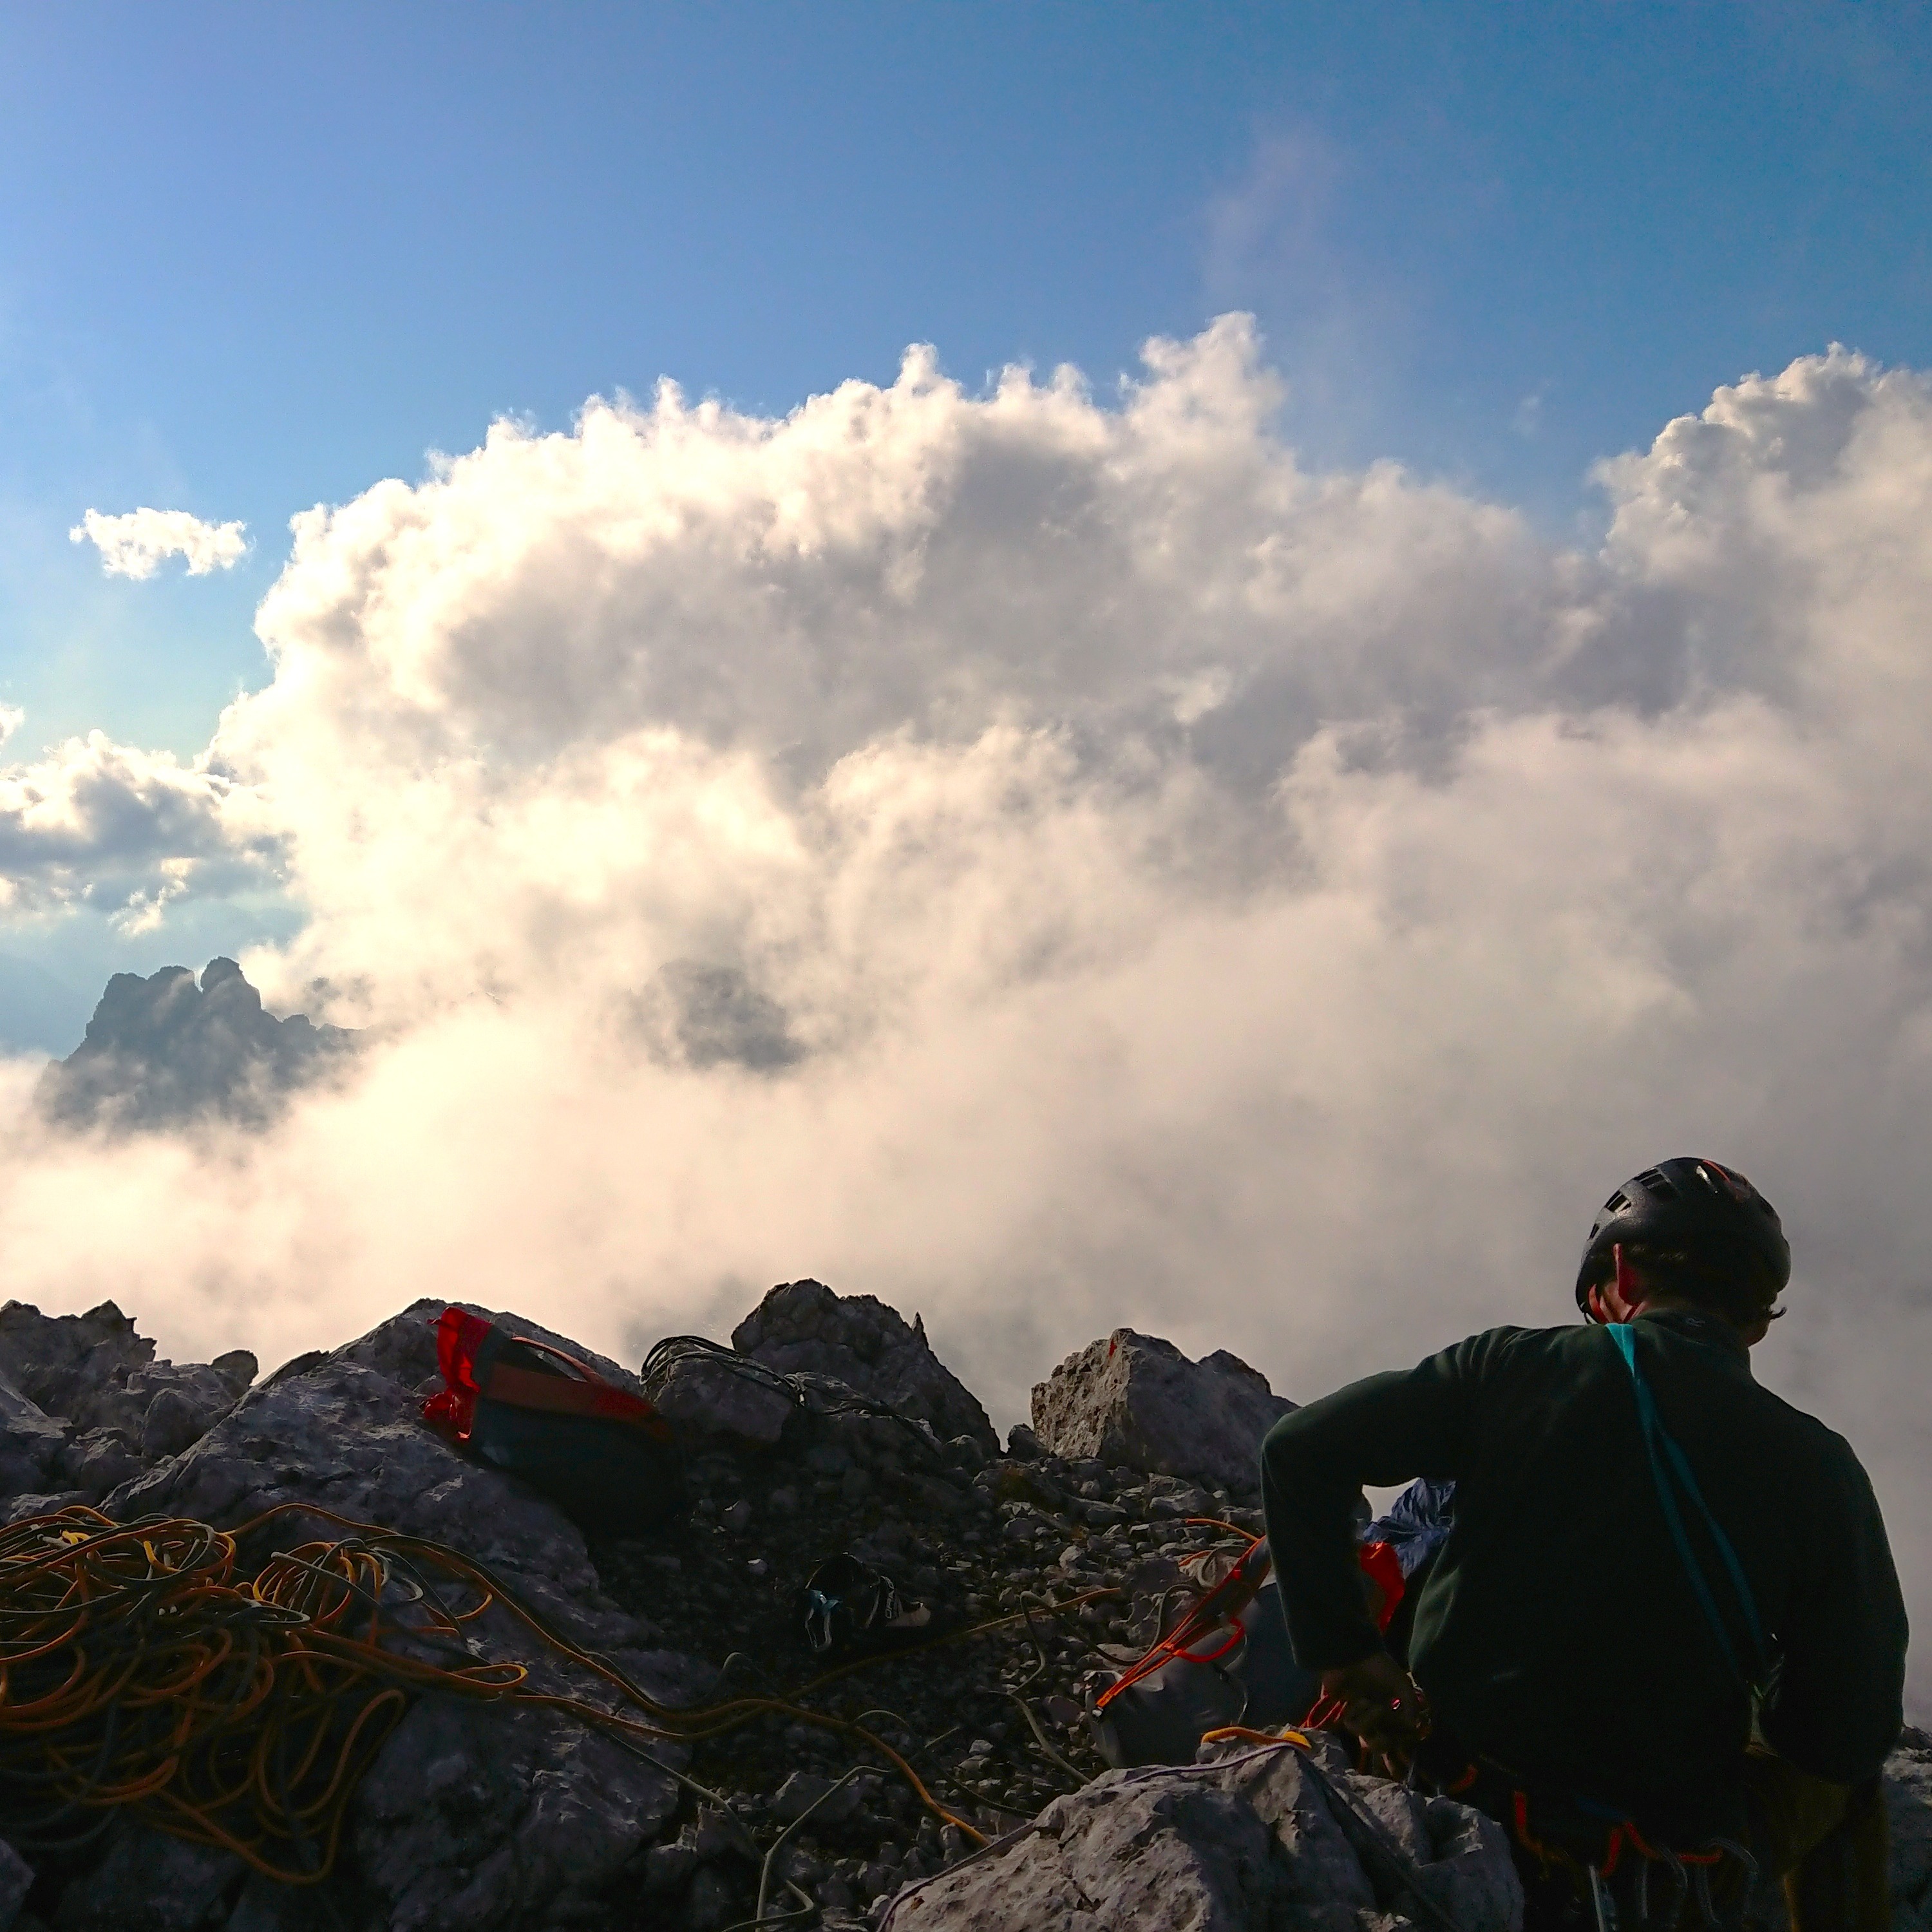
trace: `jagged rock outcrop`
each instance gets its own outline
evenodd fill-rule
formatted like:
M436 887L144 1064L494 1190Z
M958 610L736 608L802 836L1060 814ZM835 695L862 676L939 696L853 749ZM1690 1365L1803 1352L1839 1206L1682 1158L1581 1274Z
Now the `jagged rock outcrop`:
M425 1932L492 1932L490 1928L606 1923L628 1868L659 1837L680 1804L676 1784L602 1734L549 1712L428 1697L418 1700L364 1777L356 1800L353 1850L356 1874L384 1904L384 1924ZM661 1748L680 1768L689 1755L680 1748Z
M302 1014L278 1020L264 1010L260 994L232 959L210 961L199 978L185 967L168 967L146 978L124 973L111 977L79 1048L65 1060L49 1065L36 1091L37 1106L44 1119L61 1127L119 1131L160 1128L214 1118L256 1126L271 1119L291 1092L339 1070L357 1048L360 1037L350 1030L313 1024Z
M1063 1456L1094 1456L1108 1464L1223 1484L1244 1494L1257 1490L1259 1443L1275 1421L1297 1405L1273 1394L1264 1376L1226 1350L1192 1362L1170 1342L1122 1328L1063 1361L1031 1394L1032 1428L1040 1444Z
M48 1414L71 1417L95 1390L154 1360L155 1344L136 1332L135 1323L110 1300L82 1314L47 1316L29 1304L10 1300L0 1308L0 1375Z
M269 1379L275 1382L326 1361L346 1362L374 1370L400 1387L426 1394L440 1387L436 1336L436 1322L450 1303L441 1297L423 1298L358 1337L332 1351L316 1352L280 1366ZM458 1304L518 1335L550 1344L632 1394L643 1394L642 1384L634 1373L565 1336L520 1315L493 1312L472 1304Z
M804 1048L792 1034L786 1010L751 981L739 967L680 958L662 965L644 992L631 1004L632 1024L648 1053L662 1064L700 1069L730 1064L754 1072L772 1073L794 1065L804 1057Z
M57 1932L193 1932L219 1911L225 1894L242 1882L242 1862L230 1852L176 1838L128 1814L110 1825L95 1862L62 1890L58 1912Z
M920 1317L909 1326L896 1311L870 1295L842 1296L821 1282L808 1280L775 1286L732 1334L733 1348L784 1372L826 1375L930 1426L940 1441L967 1436L988 1454L997 1453L1000 1444L983 1407L932 1353Z
M251 1394L194 1444L118 1486L104 1499L106 1512L121 1520L151 1514L186 1516L226 1528L283 1504L316 1502L339 1515L452 1543L502 1574L579 1640L616 1647L638 1642L638 1626L604 1604L580 1534L554 1504L502 1473L466 1456L422 1421L418 1398L382 1374L350 1360L330 1359L298 1375L276 1379ZM316 1521L296 1520L288 1526L295 1541L320 1533Z
M255 1377L256 1359L246 1351L234 1351L211 1364L180 1364L154 1360L155 1346L110 1301L79 1316L46 1316L30 1305L11 1301L0 1309L0 1482L10 1496L76 1497L94 1502L151 1462L187 1448L227 1413Z
M702 1351L680 1353L649 1386L648 1396L692 1444L753 1451L771 1449L777 1444L799 1406L783 1391L734 1370L729 1360Z
M1521 1932L1524 1898L1502 1827L1450 1799L1423 1798L1387 1781L1354 1773L1338 1744L1324 1737L1312 1760L1294 1749L1232 1743L1204 1746L1196 1766L1109 1772L1046 1808L1026 1833L1003 1852L900 1894L880 1925L929 1932L985 1932L992 1927L1026 1927L1029 1932L1085 1932L1090 1928L1189 1926L1202 1932L1248 1932L1290 1924L1311 1932L1388 1932L1427 1921L1413 1895L1417 1887L1463 1932ZM1369 1833L1358 1814L1366 1811L1380 1836Z

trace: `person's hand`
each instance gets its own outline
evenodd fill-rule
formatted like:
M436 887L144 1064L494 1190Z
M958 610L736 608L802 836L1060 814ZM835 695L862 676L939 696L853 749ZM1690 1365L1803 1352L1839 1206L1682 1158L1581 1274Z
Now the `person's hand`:
M1428 1735L1430 1718L1426 1698L1405 1670L1385 1651L1378 1651L1358 1663L1322 1673L1322 1688L1325 1695L1342 1700L1342 1721L1396 1776L1405 1771L1416 1747Z

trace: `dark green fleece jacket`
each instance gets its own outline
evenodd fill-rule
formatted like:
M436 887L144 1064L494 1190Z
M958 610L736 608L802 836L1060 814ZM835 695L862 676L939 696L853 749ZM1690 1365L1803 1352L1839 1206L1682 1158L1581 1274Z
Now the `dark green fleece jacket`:
M1265 1440L1262 1460L1268 1532L1297 1659L1318 1670L1356 1662L1378 1647L1354 1561L1353 1508L1360 1490L1424 1475L1456 1480L1455 1522L1417 1604L1409 1662L1436 1711L1461 1741L1550 1791L1588 1795L1678 1841L1738 1826L1741 1762L1751 1724L1750 1696L1726 1666L1668 1528L1650 1468L1629 1372L1606 1329L1491 1330L1433 1356L1412 1371L1372 1376L1282 1418ZM1814 1776L1853 1784L1875 1773L1899 1732L1907 1626L1882 1522L1866 1474L1844 1439L1757 1384L1736 1331L1717 1320L1672 1312L1635 1322L1637 1361L1710 1508L1741 1561L1778 1662L1760 1713L1766 1742ZM1694 1518L1690 1532L1740 1658L1750 1644L1721 1562Z

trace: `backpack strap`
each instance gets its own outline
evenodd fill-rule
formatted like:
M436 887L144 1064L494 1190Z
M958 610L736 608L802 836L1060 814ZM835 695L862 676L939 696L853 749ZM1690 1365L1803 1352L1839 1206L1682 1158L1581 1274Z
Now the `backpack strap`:
M547 1342L492 1328L478 1346L473 1366L478 1394L482 1398L535 1412L596 1418L640 1426L658 1440L669 1444L674 1438L666 1418L648 1401L615 1385L577 1358Z
M1608 1330L1631 1377L1640 1423L1657 1493L1672 1540L1708 1626L1731 1672L1747 1689L1762 1678L1768 1654L1753 1592L1732 1544L1702 1497L1687 1457L1664 1425L1653 1395L1637 1362L1634 1329L1629 1324L1609 1324ZM1672 1480L1702 1520L1724 1564L1752 1641L1755 1675L1742 1668L1704 1570L1686 1531Z

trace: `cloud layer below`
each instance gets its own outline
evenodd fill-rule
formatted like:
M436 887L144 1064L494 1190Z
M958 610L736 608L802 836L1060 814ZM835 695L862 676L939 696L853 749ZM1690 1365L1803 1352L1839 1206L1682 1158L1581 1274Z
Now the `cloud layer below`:
M1120 1322L1244 1354L1298 1397L1495 1322L1562 1320L1582 1233L1612 1184L1661 1154L1706 1150L1742 1166L1780 1207L1798 1252L1792 1316L1762 1352L1766 1378L1853 1436L1879 1479L1916 1601L1932 1605L1928 1273L1915 1234L1932 1145L1932 767L1922 746L1932 676L1932 389L1838 350L1738 384L1601 472L1612 517L1594 551L1550 548L1511 512L1384 466L1312 475L1269 429L1277 390L1238 317L1189 343L1152 344L1142 382L1104 407L1070 371L966 395L916 350L890 388L851 382L776 422L661 392L647 409L592 404L567 436L502 426L416 488L393 482L297 520L294 555L260 614L274 680L232 706L192 770L92 740L0 779L0 866L20 895L82 892L98 873L139 916L182 864L191 890L274 868L311 916L298 940L245 963L280 1004L384 1033L364 1076L258 1140L49 1145L18 1126L0 1182L0 1249L13 1294L66 1308L111 1292L182 1348L293 1350L438 1292L515 1306L618 1351L674 1327L725 1325L770 1281L807 1273L923 1311L941 1353L1009 1420L1058 1355Z

